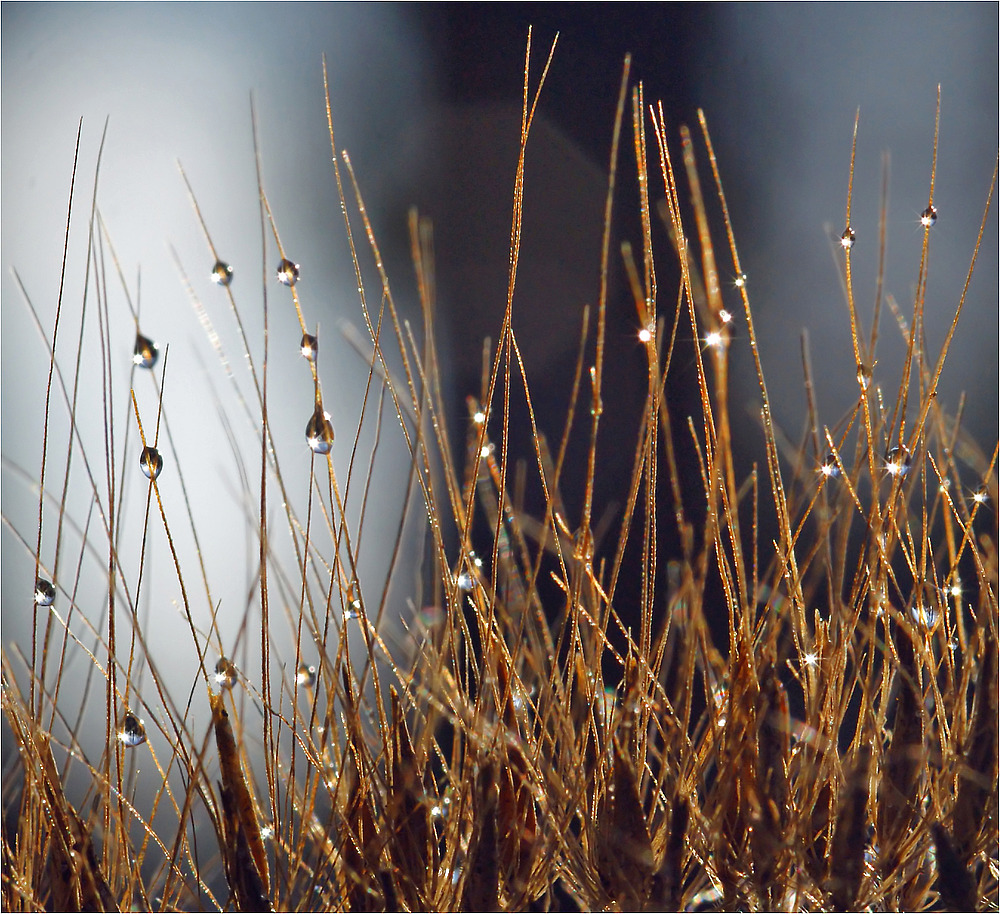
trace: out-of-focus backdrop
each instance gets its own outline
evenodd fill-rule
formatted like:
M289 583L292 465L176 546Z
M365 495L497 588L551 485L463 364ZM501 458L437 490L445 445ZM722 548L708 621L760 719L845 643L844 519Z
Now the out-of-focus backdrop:
M47 333L53 325L76 127L84 119L59 350L71 365L84 291L89 206L102 130L108 124L96 201L144 333L170 347L165 403L183 460L221 620L243 618L256 548L219 410L246 439L251 431L196 318L172 252L225 337L244 397L251 397L222 293L207 280L212 262L176 166L184 164L221 257L232 263L255 354L261 356L261 276L268 282L271 324L270 416L276 434L289 442L281 469L293 480L307 478L310 456L301 434L312 407L311 379L297 354L299 331L285 290L273 283L274 243L262 261L250 100L256 105L264 183L287 253L300 264L306 321L321 328L320 371L337 434L335 465L344 474L363 393L364 365L339 332L343 321L363 327L330 159L320 61L326 53L337 146L351 153L400 306L416 313L405 218L412 204L434 220L442 351L455 430L461 431L465 394L478 394L483 336L497 336L504 303L526 31L533 24L532 70L536 77L556 31L560 37L527 156L525 223L515 315L543 431L559 436L582 306L597 299L602 210L616 94L626 51L649 104L661 99L672 131L705 110L722 170L777 419L794 441L802 434L805 412L799 334L808 328L821 422L834 425L858 394L835 238L843 227L854 112L861 110L854 189L855 286L862 315L870 320L874 299L883 154L891 165L885 291L907 313L912 304L929 186L937 86L942 85L941 126L925 334L934 358L963 288L998 148L997 4L70 4L8 3L2 7L2 404L4 517L33 549L37 495L26 480L39 472L47 355L11 271L16 269ZM622 149L609 306L610 392L598 501L622 500L631 461L631 446L645 389L638 323L616 255L622 236L638 245L632 151ZM965 423L988 452L997 439L998 387L997 222L990 220L941 389L941 403L953 410L966 390ZM399 520L406 468L389 421L362 551L366 571L377 579ZM100 256L113 330L116 431L133 422L126 394L134 328L107 241ZM3 531L3 637L25 643L34 563L6 524ZM191 655L179 625L173 570L166 564L146 569L145 605L156 650ZM747 461L761 457L753 410L758 398L742 319L735 324L733 403ZM104 474L99 355L94 351L80 379L79 425L96 479ZM894 399L904 346L885 306L877 376ZM155 399L147 376L137 390L146 423L155 422ZM76 524L85 524L90 502L83 484L69 506ZM57 391L52 414L65 461L65 408ZM660 313L671 314L676 281L664 272ZM372 304L379 302L368 253L362 251ZM251 481L258 476L259 452L242 452ZM130 511L142 509L140 479L131 481ZM693 368L679 367L677 387L694 388ZM52 511L42 553L52 561ZM138 543L130 543L126 561L138 569ZM71 569L78 558L69 546L62 567ZM92 287L87 299L93 322L98 302ZM406 613L404 586L392 611ZM723 280L736 279L723 257ZM77 453L74 480L85 471Z

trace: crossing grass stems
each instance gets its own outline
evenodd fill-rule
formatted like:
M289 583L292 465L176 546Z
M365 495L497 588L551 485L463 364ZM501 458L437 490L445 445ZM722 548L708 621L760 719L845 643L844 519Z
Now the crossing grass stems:
M940 352L928 352L923 327L928 254L935 228L936 129L911 312L896 315L906 360L899 382L877 376L879 314L865 315L855 301L852 193L858 123L851 148L844 237L833 241L842 271L854 353L842 368L857 384L853 407L832 426L820 419L805 346L806 432L795 445L774 426L746 282L705 117L676 135L624 66L611 149L597 300L581 312L578 355L563 427L553 445L538 426L513 324L521 235L526 148L555 43L540 67L528 40L518 163L513 185L508 300L494 343L484 345L483 382L465 417L447 416L434 334L434 270L430 224L414 213L409 226L423 331L400 315L350 158L337 149L327 93L331 163L356 274L369 386L356 428L333 428L326 415L316 340L259 173L261 225L282 264L280 293L264 291L264 356L253 358L231 277L189 186L214 276L244 354L257 447L241 477L257 547L243 627L225 644L206 572L183 558L176 539L196 529L191 504L161 497L161 480L186 464L166 432L172 380L136 323L134 387L152 386L157 412L142 412L133 389L127 437L87 460L91 518L69 517L66 488L46 472L50 454L74 444L79 363L52 325L35 535L17 527L36 562L36 581L5 580L5 607L32 606L32 644L3 646L3 718L16 752L5 768L2 899L7 910L425 910L606 909L851 910L993 909L997 907L997 443L975 443L937 395L953 333L965 306L979 241ZM407 496L426 509L424 584L402 637L386 634L388 585L416 580L396 541L388 583L359 579L359 532L343 495L353 485L367 499L372 465L356 455L362 426L389 403L411 466ZM601 429L609 260L624 257L648 381L626 499L608 545L596 543L594 491ZM179 699L144 635L137 608L142 580L118 561L122 480L142 448L143 558L149 530L161 527L197 674ZM315 397L306 407L314 455L308 480L285 479L278 455L302 444L277 439L268 420L268 310L295 308ZM730 424L730 348L750 345L764 448L747 476L738 473ZM699 412L677 416L665 395L682 358L694 359ZM73 582L93 557L103 568L105 612L91 620ZM97 288L97 338L106 366L121 350L106 283ZM639 608L626 624L615 601L626 553L639 555ZM611 206L637 207L642 236L615 248ZM113 251L94 193L88 270ZM103 752L86 750L73 721L103 719ZM586 468L571 514L561 491L570 460ZM61 688L74 655L90 669L84 692ZM634 159L639 199L623 201L615 177ZM74 561L62 528L82 524L89 554ZM72 419L67 441L48 437L50 412L65 409ZM533 448L512 452L513 423L525 414ZM335 447L354 448L346 480L335 473ZM696 453L697 478L681 478L680 447ZM712 630L707 603L724 602L726 631ZM980 241L994 196L995 168L981 213ZM570 429L583 427L586 447L569 449ZM277 560L276 539L288 539L294 559ZM116 396L107 367L98 394ZM291 605L283 641L278 605ZM666 526L681 550L666 554Z

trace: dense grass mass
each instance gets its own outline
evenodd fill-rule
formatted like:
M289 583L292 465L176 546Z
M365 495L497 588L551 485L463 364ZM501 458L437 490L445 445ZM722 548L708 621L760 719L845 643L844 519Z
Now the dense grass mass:
M260 177L260 208L269 261L262 320L241 310L233 271L190 191L219 298L210 306L195 299L236 415L249 420L255 447L233 449L252 550L238 634L223 629L183 479L196 459L174 447L167 421L177 380L141 327L112 322L110 300L132 302L95 203L88 214L71 191L71 220L90 220L85 301L60 301L60 314L79 307L86 347L46 329L50 369L42 434L35 528L4 515L36 565L35 580L4 581L4 610L32 613L32 642L3 646L4 784L3 903L7 910L853 910L994 909L998 906L997 443L972 441L937 389L974 274L954 292L952 329L935 352L923 335L927 256L935 234L936 131L919 237L922 257L907 310L878 290L874 315L859 307L851 260L886 227L851 225L854 151L848 163L844 233L836 238L853 344L842 369L858 386L853 408L832 424L817 415L807 346L800 354L808 407L802 440L774 426L754 329L751 283L744 276L706 120L676 133L624 70L611 150L600 286L570 333L580 344L563 426L550 441L538 426L513 324L519 257L525 165L536 103L552 58L535 60L528 45L518 166L513 182L508 306L493 341L462 341L483 350L482 385L463 416L448 415L434 336L434 268L431 226L414 213L409 226L423 328L400 315L349 157L338 150L328 104L332 168L356 273L369 386L356 428L333 428L318 354L347 340L317 336ZM625 502L609 524L593 495L603 429L608 263L623 257L645 358L645 393ZM281 458L303 444L279 436L267 385L279 362L267 334L278 309L295 309L313 396L298 409L312 457L308 479L282 472ZM407 494L385 581L363 579L360 551L377 450L396 435L410 456ZM749 475L739 474L730 422L730 349L740 344L753 352L763 446ZM192 678L162 668L159 645L145 637L142 579L151 563L168 571ZM80 397L117 402L128 392L128 414L104 407L103 452L83 451L76 419ZM901 378L880 377L878 346L883 303L906 349ZM699 411L676 415L666 396L681 363L693 365ZM613 239L612 209L638 210L642 237ZM138 565L123 560L125 517L142 516ZM409 503L426 515L417 570L405 523ZM983 175L984 211L949 215L987 226L997 177ZM638 174L639 199L622 200L615 177L626 166ZM98 380L78 385L84 351L100 354ZM120 361L125 337L135 354L127 386ZM401 626L390 616L401 594L413 611ZM339 448L350 455L346 477L334 469Z

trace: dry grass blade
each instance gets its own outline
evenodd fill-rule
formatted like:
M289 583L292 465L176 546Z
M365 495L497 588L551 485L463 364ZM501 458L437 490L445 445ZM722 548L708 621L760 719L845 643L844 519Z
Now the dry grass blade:
M934 217L924 223L910 315L887 288L888 182L884 177L873 327L867 328L855 289L869 252L852 194L866 156L854 121L844 233L835 245L852 343L844 372L851 398L842 419L828 424L803 344L808 423L798 444L773 419L751 299L708 127L675 130L624 68L613 121L594 296L567 331L577 342L560 429L543 428L542 396L518 337L519 278L536 122L555 42L536 80L528 41L503 306L493 340L470 342L484 356L480 390L452 391L438 350L432 229L413 212L409 225L419 310L408 312L364 201L365 170L336 145L328 90L326 131L365 343L352 339L365 373L355 429L326 416L343 391L320 384L318 323L279 235L279 195L268 198L255 138L262 278L251 307L238 303L231 266L219 259L204 207L182 171L220 294L214 304L174 256L231 398L217 398L239 513L220 582L202 548L218 519L187 490L206 455L170 432L162 379L139 380L159 356L96 207L87 247L78 354L70 364L55 344L72 312L61 296L50 335L22 287L50 366L38 473L3 464L38 499L38 519L2 518L35 574L10 592L32 594L32 648L3 647L2 714L18 756L4 771L3 907L13 910L859 910L996 909L998 896L997 443L976 443L964 429L965 399L951 410L940 379L960 314L976 304L969 268L939 355L929 359L923 325ZM630 96L638 222L621 224L620 135ZM150 631L163 613L176 613L186 654L167 672ZM388 467L406 486L391 530L370 519ZM899 379L884 375L882 307L897 318L905 366ZM641 325L635 357L612 357L617 307ZM274 384L301 366L295 428L287 432ZM763 435L751 442L737 435L736 398L749 399ZM173 385L170 414L205 407L200 385ZM97 446L81 427L87 395L96 395ZM612 251L622 251L628 295L615 297ZM613 395L612 373L635 372L633 395ZM602 462L609 449L623 450L625 472L611 475ZM976 237L973 265L991 217L992 184ZM612 408L635 437L609 440ZM59 512L55 545L41 535L50 513ZM88 392L89 351L100 379ZM938 170L936 126L929 199ZM449 414L462 395L469 415Z

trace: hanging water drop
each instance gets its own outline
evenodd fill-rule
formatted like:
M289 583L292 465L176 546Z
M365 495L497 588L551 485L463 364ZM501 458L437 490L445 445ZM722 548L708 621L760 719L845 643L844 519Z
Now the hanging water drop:
M277 278L279 282L287 286L294 286L298 280L300 275L299 265L287 259L282 259L279 264L277 270Z
M854 231L849 224L840 237L840 244L846 251L852 248L855 242L856 237Z
M344 615L344 619L351 619L358 618L362 606L360 596L360 590L356 582L352 581L348 586L346 596Z
M158 346L151 340L137 331L135 342L133 358L133 363L137 366L142 368L151 369L157 361L159 352Z
M46 607L51 606L54 602L56 593L54 585L44 578L37 578L35 587L34 600L37 605Z
M237 679L238 674L235 665L226 656L221 656L217 662L214 673L216 683L220 689L232 689Z
M902 478L906 476L911 466L912 458L908 450L902 446L895 446L888 451L885 458L885 470L890 476Z
M321 404L317 403L316 408L307 425L305 433L307 444L314 453L324 455L330 452L334 438L334 432L331 424L329 414L324 411Z
M867 390L870 385L872 378L872 371L871 367L860 362L857 366L857 378L859 385L863 390Z
M315 667L302 663L299 667L297 672L296 679L299 685L310 689L314 687L316 682L316 671Z
M986 484L984 483L972 494L972 501L978 505L986 505L989 501L989 493Z
M122 726L118 733L118 738L125 746L132 747L138 746L145 742L147 737L143 721L130 711L125 714L123 721Z
M308 334L303 334L300 346L301 355L309 361L315 361L318 351L318 337Z
M156 479L160 475L163 465L163 461L162 457L156 448L148 446L144 447L140 455L140 467L144 475L150 479Z
M217 260L212 269L210 277L215 284L222 286L229 286L232 281L233 275L233 268L227 263L221 260Z
M929 228L935 224L937 220L937 211L933 204L929 204L927 208L920 214L920 224L926 228Z
M842 474L836 458L835 454L831 452L826 457L820 467L820 473L828 478L837 478Z

